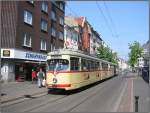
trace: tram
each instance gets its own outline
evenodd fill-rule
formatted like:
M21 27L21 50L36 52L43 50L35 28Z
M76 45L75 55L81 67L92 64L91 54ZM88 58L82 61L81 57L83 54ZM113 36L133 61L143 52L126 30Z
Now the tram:
M47 89L48 88L63 89L67 90L71 90L79 88L93 83L113 76L117 73L116 72L117 65L100 59L95 57L84 54L80 51L74 51L66 49L58 49L60 50L55 50L52 52L48 53L47 62L46 82Z

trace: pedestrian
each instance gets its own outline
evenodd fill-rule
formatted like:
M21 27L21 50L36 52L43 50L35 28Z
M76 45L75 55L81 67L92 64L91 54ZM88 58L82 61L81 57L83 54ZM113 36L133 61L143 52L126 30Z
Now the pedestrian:
M32 71L32 85L35 80L36 82L36 70L35 72L33 68Z
M42 83L45 78L45 75L41 68L40 69L41 70L37 73L38 81L38 85L40 89L42 87Z

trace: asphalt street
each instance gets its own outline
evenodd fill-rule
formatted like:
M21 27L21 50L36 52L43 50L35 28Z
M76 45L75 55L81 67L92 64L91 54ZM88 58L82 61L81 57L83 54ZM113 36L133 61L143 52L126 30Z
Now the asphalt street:
M133 99L134 92L133 94L134 89L132 85L133 85L133 79L136 77L129 74L123 74L118 76L117 76L101 82L99 82L93 85L79 89L76 91L68 93L69 92L59 91L49 91L49 94L38 97L32 98L13 104L7 105L2 107L2 112L53 112L110 112L125 111L129 112L134 111L134 97Z

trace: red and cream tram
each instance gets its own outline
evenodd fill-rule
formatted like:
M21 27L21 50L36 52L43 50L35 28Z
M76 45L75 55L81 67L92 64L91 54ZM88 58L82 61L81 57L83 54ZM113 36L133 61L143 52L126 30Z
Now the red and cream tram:
M107 78L115 75L116 69L116 64L111 63L97 58L95 57L84 54L81 52L74 51L65 49L60 49L62 50L56 50L48 54L47 65L46 82L47 88L55 88L69 90L76 89L90 84Z

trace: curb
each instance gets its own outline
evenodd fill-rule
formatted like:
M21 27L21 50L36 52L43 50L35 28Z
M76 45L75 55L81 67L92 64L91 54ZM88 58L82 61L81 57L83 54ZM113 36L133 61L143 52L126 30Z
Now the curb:
M11 102L24 98L26 98L25 95L22 95L20 96L19 96L15 98L9 99L2 101L1 100L1 104L5 104L6 103ZM29 95L32 97L33 96L41 94L47 91L41 91L43 92L39 92L32 94L31 95L29 94L25 94L28 95Z

